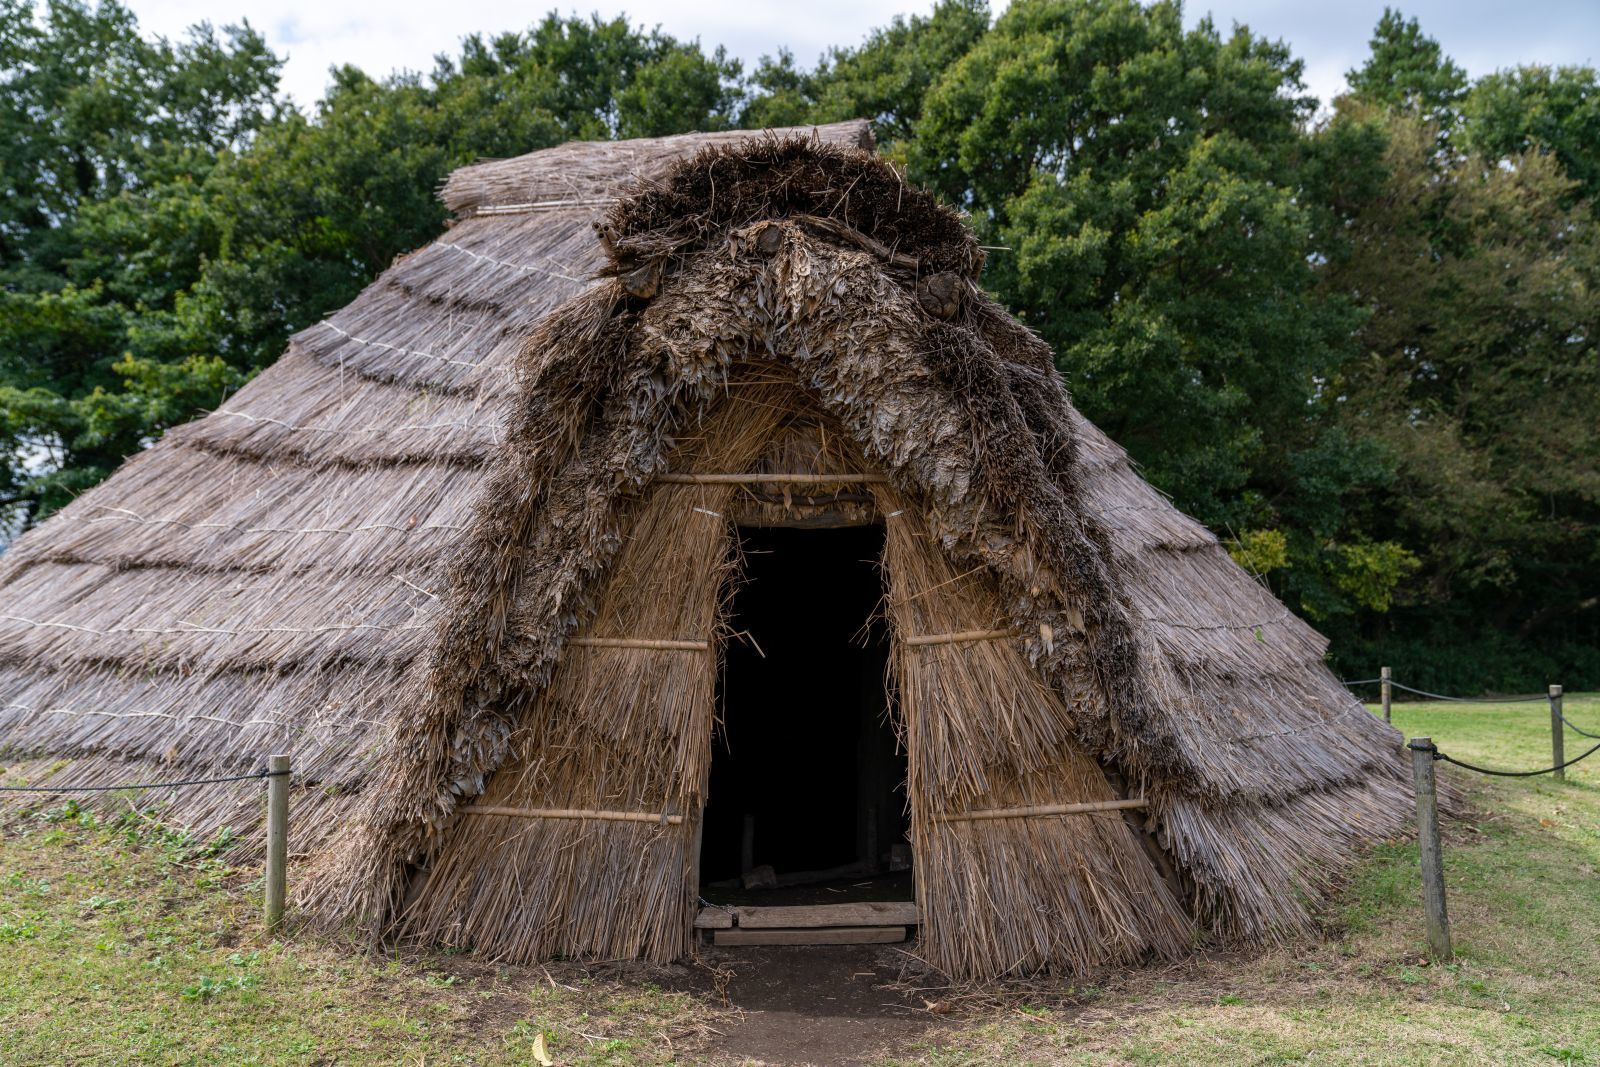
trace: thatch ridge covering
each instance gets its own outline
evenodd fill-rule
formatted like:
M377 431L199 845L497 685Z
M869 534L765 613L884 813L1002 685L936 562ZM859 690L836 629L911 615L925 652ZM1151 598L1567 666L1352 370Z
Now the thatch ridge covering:
M458 172L444 194L463 219L441 241L402 260L347 309L298 336L287 358L217 413L174 435L24 541L0 566L0 590L21 592L21 607L0 624L0 664L34 695L7 703L5 740L23 751L63 750L45 706L113 690L118 670L155 671L176 712L157 729L119 718L115 743L69 742L65 754L223 765L232 757L173 693L219 692L230 724L269 693L260 678L328 680L322 740L309 749L341 831L320 847L303 904L327 921L357 920L522 957L551 953L670 957L684 950L688 824L583 835L572 826L488 827L460 811L479 796L586 809L602 794L651 810L699 811L713 662L678 651L569 649L573 636L716 640L729 553L724 526L703 524L739 503L735 488L658 483L660 473L760 470L767 442L797 429L840 443L817 452L818 474L871 470L888 476L861 505L889 525L890 616L898 636L1004 627L1015 640L904 649L896 658L929 957L953 974L1092 965L1180 951L1193 924L1223 938L1259 941L1306 928L1308 902L1366 839L1397 828L1406 806L1397 735L1356 706L1321 662L1326 643L1230 560L1215 538L1140 480L1125 453L1074 412L1046 347L976 288L982 255L962 221L865 151L865 124L844 124L812 139L772 136L563 148ZM1146 795L1150 812L1124 820L946 823L934 817L1000 805ZM163 487L159 473L210 466L231 479L189 495ZM491 904L562 856L560 878L520 906ZM602 900L576 899L582 887L607 885L621 848L642 865ZM553 737L591 754L566 765L537 762ZM306 749L306 736L281 728L252 738ZM624 161L630 194L599 175ZM82 593L53 600L60 581Z

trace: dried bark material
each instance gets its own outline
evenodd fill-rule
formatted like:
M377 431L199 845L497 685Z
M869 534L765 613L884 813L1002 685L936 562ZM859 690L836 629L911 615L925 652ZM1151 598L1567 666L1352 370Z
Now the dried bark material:
M963 296L967 288L965 281L956 274L944 272L926 278L919 282L917 292L918 299L923 309L936 318L947 320L953 318L960 309Z

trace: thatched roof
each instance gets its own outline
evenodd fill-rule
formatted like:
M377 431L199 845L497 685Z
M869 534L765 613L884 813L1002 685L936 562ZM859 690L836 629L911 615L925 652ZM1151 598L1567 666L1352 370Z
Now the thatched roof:
M1181 949L1191 922L1225 938L1258 941L1306 927L1308 902L1365 838L1394 831L1406 807L1396 734L1357 707L1322 663L1326 642L1233 563L1214 537L1142 482L1124 452L1074 412L1047 349L976 287L983 256L960 220L871 154L866 124L845 122L796 139L726 134L564 147L460 170L443 191L457 218L442 239L400 260L348 307L294 338L285 357L214 414L176 431L14 546L0 563L0 738L37 782L249 769L268 751L292 750L303 775L295 850L317 854L306 904L322 917L389 924L411 886L411 930L523 957L550 951L673 955L682 947L684 836L616 823L605 847L523 826L488 850L460 813L477 796L628 796L644 810L694 811L703 789L702 733L710 731L710 670L672 665L671 655L596 647L597 636L714 636L728 556L723 527L690 529L684 515L724 515L739 489L662 481L662 473L761 469L772 440L816 433L818 472L881 472L864 504L889 526L890 618L900 635L1000 626L1014 638L936 649L897 668L911 753L920 896L936 962L959 974L1087 964ZM1148 822L946 823L943 814L1063 795L1147 795ZM221 788L175 799L174 814L205 829L254 820L258 791ZM649 853L656 866L598 906L582 892ZM580 744L592 758L508 777L496 770ZM553 888L532 903L501 903L530 880ZM463 855L504 855L491 878ZM704 581L644 581L663 568ZM991 880L961 889L959 870Z

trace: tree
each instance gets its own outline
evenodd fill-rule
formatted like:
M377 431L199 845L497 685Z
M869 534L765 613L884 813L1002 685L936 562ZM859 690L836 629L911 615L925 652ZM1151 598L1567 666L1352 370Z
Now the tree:
M1352 435L1379 445L1396 459L1397 481L1387 507L1368 518L1374 533L1415 547L1422 566L1404 621L1422 633L1447 625L1495 628L1521 639L1537 639L1595 607L1592 591L1600 577L1600 425L1588 414L1600 407L1600 318L1592 295L1600 278L1600 233L1555 156L1538 152L1509 156L1437 152L1438 130L1418 114L1347 110L1342 122L1379 122L1386 134L1386 182L1355 215L1349 255L1331 267L1325 284L1363 301L1369 314L1358 335L1361 353L1346 366L1336 386L1347 398L1341 413Z
M38 17L27 0L0 0L0 58L8 75L0 84L0 182L8 192L0 206L0 527L62 503L69 494L98 480L173 414L165 403L150 404L140 391L157 379L134 372L140 381L123 401L111 402L149 338L144 312L151 304L170 303L170 275L193 268L197 240L187 192L206 179L222 156L245 149L280 115L275 100L279 63L247 24L217 32L199 25L181 43L140 38L132 14L111 0L92 9L75 0L56 0ZM148 220L129 220L121 227L83 223L102 204L147 197L156 209ZM202 353L171 384L175 394L231 381ZM145 227L173 238L159 254L123 259L114 240ZM148 419L131 415L142 404Z
M911 138L929 87L980 40L990 26L987 0L941 0L929 16L896 16L887 27L872 31L859 47L830 49L811 73L798 70L789 51L781 51L776 59L764 58L750 80L757 90L749 101L741 123L747 128L773 127L808 122L832 122L864 117L872 119L880 146L890 150Z
M1176 3L1142 6L1132 0L1033 0L1012 5L987 36L932 89L911 155L915 174L970 211L987 243L998 245L985 275L1003 300L1053 344L1080 406L1134 453L1157 484L1175 494L1181 506L1217 524L1252 521L1242 496L1257 466L1290 434L1300 436L1313 373L1332 364L1338 339L1352 324L1345 312L1312 302L1311 221L1295 194L1300 124L1315 103L1301 94L1300 68L1283 46L1258 39L1242 28L1225 40L1208 21L1186 33Z
M1488 75L1476 81L1463 103L1463 141L1468 148L1490 158L1511 158L1535 151L1552 153L1573 185L1572 196L1600 207L1600 78L1593 67L1559 67L1525 66Z
M1406 20L1398 10L1386 8L1376 27L1370 42L1371 53L1363 66L1347 72L1347 82L1354 98L1386 109L1412 111L1446 131L1456 120L1458 108L1467 91L1468 80L1464 71L1444 53L1436 40L1423 34L1417 19Z

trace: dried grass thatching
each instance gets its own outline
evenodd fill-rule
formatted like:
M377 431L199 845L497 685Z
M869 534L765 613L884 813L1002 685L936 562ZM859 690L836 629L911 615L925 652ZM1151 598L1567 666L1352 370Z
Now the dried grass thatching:
M1306 928L1308 904L1363 840L1398 828L1407 803L1396 734L1355 706L1322 663L1325 642L1234 565L1211 535L1142 483L1123 452L1074 412L1046 348L975 287L983 257L959 219L866 152L864 123L822 128L814 139L720 137L561 148L460 172L444 192L462 218L446 237L400 261L348 309L297 337L287 356L221 411L179 431L19 544L0 568L0 692L5 743L25 755L67 755L107 776L153 765L233 770L286 746L308 773L296 818L314 860L302 902L313 914L528 959L552 954L673 958L688 949L697 816L704 800L723 602L739 573L733 521L824 506L887 525L885 568L926 952L957 976L1087 966L1181 952L1197 933L1256 943ZM1148 811L969 821L974 810L1147 797ZM706 485L682 476L755 471L810 474L804 486ZM178 813L205 826L242 819L241 796L223 791ZM654 822L489 815L473 808L652 813Z

